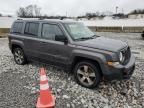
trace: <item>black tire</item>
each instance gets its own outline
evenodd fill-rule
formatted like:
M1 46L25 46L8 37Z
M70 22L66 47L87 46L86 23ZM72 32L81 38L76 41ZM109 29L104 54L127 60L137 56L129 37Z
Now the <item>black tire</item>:
M94 63L88 60L84 61L82 61L77 63L75 66L74 70L73 70L75 78L78 84L82 85L83 87L90 88L94 88L98 86L100 82L102 77L100 71L100 70L96 63ZM88 66L88 67L87 71L89 72L86 72L85 71L86 66ZM82 75L81 71L82 73L84 70L84 75ZM91 82L90 84L86 84L87 81L87 83ZM95 73L95 77L94 79L94 75ZM87 73L88 73L90 74L88 75ZM81 81L84 80L83 82ZM93 79L92 77L93 75ZM80 78L81 76L81 80Z
M14 48L13 51L14 61L15 59L16 64L21 65L23 65L27 63L27 60L25 55L22 49L18 47L16 48Z

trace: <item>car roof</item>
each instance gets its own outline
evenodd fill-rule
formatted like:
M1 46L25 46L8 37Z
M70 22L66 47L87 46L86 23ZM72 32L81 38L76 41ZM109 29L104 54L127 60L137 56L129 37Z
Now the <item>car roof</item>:
M18 19L14 22L45 22L58 23L79 23L77 21L71 20L66 20L52 19Z

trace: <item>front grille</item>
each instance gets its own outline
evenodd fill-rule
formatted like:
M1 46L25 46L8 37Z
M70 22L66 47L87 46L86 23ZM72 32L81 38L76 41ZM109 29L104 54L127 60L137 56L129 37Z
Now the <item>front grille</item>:
M121 51L123 55L124 59L122 63L124 65L125 65L129 62L131 55L130 47L127 47L125 48Z

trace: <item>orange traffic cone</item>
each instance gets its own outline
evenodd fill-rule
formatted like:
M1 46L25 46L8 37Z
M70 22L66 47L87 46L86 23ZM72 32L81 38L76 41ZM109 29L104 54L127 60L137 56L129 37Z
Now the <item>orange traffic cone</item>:
M44 68L41 68L40 71L40 95L38 99L36 107L39 108L54 108L55 104L55 99L53 95L52 96L50 89L49 91L49 86L48 81Z

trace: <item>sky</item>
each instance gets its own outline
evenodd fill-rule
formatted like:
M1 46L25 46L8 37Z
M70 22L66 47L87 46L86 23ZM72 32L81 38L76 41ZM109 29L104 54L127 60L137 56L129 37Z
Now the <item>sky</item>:
M16 16L16 12L19 8L20 7L24 7L31 4L35 4L42 8L41 9L42 14L53 15L61 15L74 16L83 15L88 12L95 12L100 11L98 12L110 11L114 13L115 13L116 9L115 9L117 5L118 7L118 12L122 12L123 9L124 13L127 13L135 9L144 9L144 0L1 0L0 3L0 13L4 14L5 15L9 14L15 16Z

